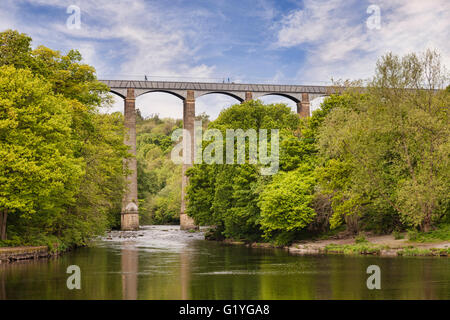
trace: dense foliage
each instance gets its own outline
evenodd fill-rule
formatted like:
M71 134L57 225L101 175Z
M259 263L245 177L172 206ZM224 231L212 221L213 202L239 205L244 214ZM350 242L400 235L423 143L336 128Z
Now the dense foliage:
M288 107L281 105L264 105L257 100L233 106L222 112L217 120L210 123L209 128L227 129L280 128L280 171L272 176L261 176L256 164L232 165L226 164L196 165L189 171L188 212L199 224L216 225L216 237L252 240L266 239L282 244L299 237L327 231L345 225L348 232L355 233L365 230L381 233L410 229L426 231L449 219L450 170L449 165L449 103L448 78L436 53L429 51L420 56L412 54L402 58L389 54L379 60L374 78L362 87L362 82L345 83L345 91L327 98L311 118L298 120Z
M332 194L334 212L332 225L338 225L343 217L353 216L353 221L370 217L373 223L388 228L407 226L419 228L423 231L428 231L449 213L449 196L450 179L449 156L450 147L449 140L450 133L449 120L449 93L444 90L447 79L437 54L429 51L422 56L412 54L402 58L389 54L382 58L378 63L375 77L367 86L367 93L354 95L354 101L349 108L341 108L334 110L326 120L319 136L320 149L326 162L322 171L325 192ZM332 178L340 175L339 179Z
M171 135L174 130L183 126L181 120L165 119L160 119L156 114L144 120L138 111L137 124L137 149L138 171L138 193L141 224L175 224L179 223L179 219L181 198L181 167L173 163L170 158L170 152L173 146Z
M258 204L260 191L270 182L271 178L260 174L260 164L252 164L249 160L249 152L246 153L246 164L225 164L225 158L221 163L195 165L189 172L190 182L187 193L189 201L188 212L198 223L216 225L218 229L227 237L237 238L258 239L262 234L260 226L261 222L261 210ZM223 111L216 120L209 124L208 129L220 130L226 144L226 129L241 129L245 131L249 129L255 129L258 133L260 129L280 129L280 168L294 169L298 163L294 150L301 149L296 135L299 124L299 119L289 108L282 104L264 105L259 101L249 101L242 104L235 105ZM271 143L271 132L268 131L267 145ZM204 142L205 149L214 141ZM245 146L248 151L248 139Z
M98 113L98 107L109 103L108 88L96 80L95 69L82 63L82 58L78 51L71 51L66 55L41 46L34 50L31 49L31 37L9 30L0 34L0 208L3 231L3 244L10 245L42 244L57 245L61 248L85 244L90 238L117 224L120 216L121 202L125 182L122 159L129 155L123 143L124 128L122 115L118 113L110 115Z

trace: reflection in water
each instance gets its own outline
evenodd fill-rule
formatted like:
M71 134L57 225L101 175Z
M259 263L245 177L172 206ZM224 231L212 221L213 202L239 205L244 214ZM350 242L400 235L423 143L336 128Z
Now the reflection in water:
M116 234L109 240L100 241L92 247L79 249L54 259L0 265L0 299L450 299L450 258L395 257L355 256L326 255L318 256L290 256L287 251L229 246L213 242L204 241L201 233L181 232L177 226L150 226L136 233ZM366 268L373 264L381 267L381 290L368 290L366 286ZM67 275L66 270L69 265L78 265L81 269L82 290L69 290L66 285Z
M6 286L5 281L6 283L5 274L4 268L0 268L0 300L6 300L7 296L6 295Z
M189 259L189 255L185 252L181 252L180 255L180 268L181 290L181 300L185 300L189 299L189 286L190 270L189 263L190 265Z
M122 296L124 300L137 300L138 286L137 288L138 266L138 251L132 247L131 248L124 245L121 251L121 258L122 280Z

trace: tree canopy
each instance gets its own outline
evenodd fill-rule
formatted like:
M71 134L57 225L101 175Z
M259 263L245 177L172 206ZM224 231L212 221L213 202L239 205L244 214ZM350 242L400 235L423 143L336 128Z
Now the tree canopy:
M0 152L2 159L0 166L0 210L4 223L8 214L8 244L35 244L39 243L58 244L62 247L83 244L93 236L118 223L121 201L125 184L122 158L129 156L123 141L124 130L122 115L118 114L107 115L98 113L98 107L109 103L108 88L97 80L94 68L83 63L79 52L72 50L66 55L41 46L32 51L31 38L16 31L8 30L0 34ZM2 223L2 236L6 239L6 224Z
M411 54L403 57L387 54L378 61L374 78L364 84L360 81L345 84L346 89L325 99L320 108L309 118L300 120L287 107L280 105L263 105L257 100L230 107L222 112L217 120L210 123L209 128L217 128L223 132L227 129L278 128L282 133L280 139L280 172L270 177L261 176L254 165L247 162L243 165L196 165L189 171L188 212L199 224L217 225L217 235L236 239L257 240L262 238L280 243L287 243L297 238L346 226L347 232L356 233L362 230L383 233L414 228L426 231L449 219L450 172L449 167L449 106L448 75L440 63L440 55L430 50L421 55Z

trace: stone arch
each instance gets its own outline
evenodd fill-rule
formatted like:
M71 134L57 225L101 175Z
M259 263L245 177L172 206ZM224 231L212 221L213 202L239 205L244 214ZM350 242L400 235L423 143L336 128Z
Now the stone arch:
M272 95L276 96L280 96L291 100L295 103L297 103L301 101L301 94L300 94L297 96L292 95L288 94L272 92L269 92L265 93L253 93L253 99L257 99L260 97Z
M184 101L186 98L186 94L184 94L181 92L177 92L169 90L153 89L155 90L148 90L142 91L136 90L136 98L144 95L150 93L167 93L177 97L182 100Z
M242 102L246 99L245 98L233 93L224 91L217 91L203 92L199 91L201 92L196 92L196 94L195 98L199 98L199 97L208 95L213 94L221 94L232 97L240 102ZM245 95L245 93L242 94Z
M126 92L124 93L120 92L117 90L110 90L110 94L111 93L123 99L127 98L126 97Z

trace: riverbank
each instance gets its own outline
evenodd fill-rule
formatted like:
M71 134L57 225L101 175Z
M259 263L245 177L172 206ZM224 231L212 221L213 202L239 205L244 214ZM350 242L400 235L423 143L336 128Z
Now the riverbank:
M26 260L31 260L43 258L47 258L57 256L69 251L76 247L69 248L62 250L58 249L58 245L54 243L54 247L55 248L51 249L47 246L28 246L6 247L0 247L0 263L9 263L17 261ZM143 236L143 233L139 231L109 231L104 239L110 240L113 236L121 239L130 240ZM92 240L99 239L100 238L96 238Z
M330 254L367 255L390 256L435 256L450 257L450 241L414 242L407 239L397 239L392 235L373 235L366 237L362 240L355 237L348 237L319 240L308 240L296 242L288 246L279 246L269 243L247 243L239 241L225 240L222 242L232 245L244 245L248 247L259 248L281 248L288 251L293 254L302 255Z
M0 263L6 263L23 260L37 259L42 258L46 258L55 255L55 253L51 252L47 246L24 246L20 247L0 247Z

